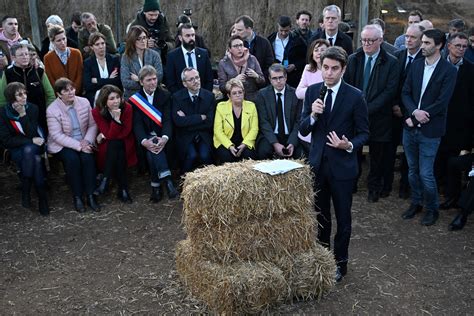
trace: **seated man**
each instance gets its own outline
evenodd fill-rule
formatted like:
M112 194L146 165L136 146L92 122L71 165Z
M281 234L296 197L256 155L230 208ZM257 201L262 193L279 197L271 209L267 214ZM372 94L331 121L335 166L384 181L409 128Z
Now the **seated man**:
M161 184L164 182L170 199L178 197L179 195L172 181L171 174L164 149L172 133L172 126L170 118L170 94L159 88L156 69L152 66L146 65L138 73L140 85L142 86L141 90L130 97L129 102L134 106L133 121L133 128L136 139L146 150L146 156L150 170L152 193L149 199L155 203L159 202L162 198Z
M89 37L91 33L99 32L106 37L106 49L107 53L113 54L117 54L117 47L112 30L108 25L97 23L96 17L91 13L85 12L81 14L82 28L79 32L78 36L79 42L79 48L84 57L83 59L93 54L92 48L88 46Z
M269 77L271 85L262 89L258 93L257 102L257 106L259 118L259 128L261 132L257 140L257 154L260 159L267 159L275 156L285 158L293 157L298 159L302 154L302 148L298 140L298 130L301 111L302 103L296 96L295 89L286 84L287 76L286 69L280 64L273 64L269 69Z
M172 115L173 121L176 127L176 141L178 151L182 165L182 171L185 173L193 170L196 165L205 165L213 163L212 156L212 151L213 123L215 108L215 102L214 95L207 90L201 88L200 76L197 70L193 68L185 68L182 72L181 77L184 88L173 94L172 105Z

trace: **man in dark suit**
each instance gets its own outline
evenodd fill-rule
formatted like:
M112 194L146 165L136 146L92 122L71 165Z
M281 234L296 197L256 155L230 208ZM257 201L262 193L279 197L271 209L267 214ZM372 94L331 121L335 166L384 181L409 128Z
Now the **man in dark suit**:
M213 75L212 68L207 50L197 47L195 43L195 30L191 24L183 24L178 29L178 36L183 45L174 49L168 53L164 79L168 89L172 94L184 88L181 78L181 74L184 68L194 68L198 70L201 80L203 88L212 92L213 86Z
M310 43L317 39L321 38L326 39L330 42L331 46L339 46L343 48L349 56L353 53L353 48L352 39L347 35L342 32L338 31L339 24L341 17L341 11L339 7L335 5L329 5L323 9L323 17L324 31L317 33L310 39L309 43Z
M258 94L256 103L259 116L259 125L260 135L257 140L257 154L260 159L267 159L273 156L282 157L292 157L299 158L302 154L302 147L299 143L298 138L298 133L302 102L296 96L295 89L286 84L287 80L286 68L279 64L274 64L269 69L269 73L271 85L260 90Z
M440 206L441 209L448 209L456 206L457 201L461 192L461 173L454 172L452 173L448 171L448 166L452 158L458 157L463 150L469 152L471 151L473 143L474 119L474 64L465 59L464 55L468 46L468 37L463 33L454 33L448 39L447 49L449 53L447 57L448 62L455 66L457 70L456 86L448 107L446 129L446 133L442 139L435 164L435 173L438 185L442 184L445 185L445 200Z
M349 84L360 89L364 92L368 108L370 129L369 150L370 167L367 180L368 190L368 202L377 202L382 193L384 172L388 166L390 151L392 112L392 103L398 88L399 70L396 58L385 51L381 46L383 42L383 32L380 26L376 24L369 24L364 27L361 33L362 48L350 56L348 60L347 70L344 75L344 80Z
M146 64L140 71L138 76L142 89L138 92L130 97L129 102L134 106L133 121L133 128L136 139L145 149L148 163L150 169L152 193L151 192L150 200L155 203L159 202L162 198L161 186L164 181L170 199L180 196L173 183L165 152L165 148L172 134L172 124L170 114L171 98L169 93L159 88L156 69L152 66Z
M407 75L402 92L402 101L407 116L403 133L403 145L409 168L409 180L411 191L411 206L401 215L405 219L413 218L425 206L426 212L421 222L422 225L433 225L437 220L439 215L438 210L439 206L437 186L433 170L434 161L442 137L445 133L447 107L456 83L456 68L440 55L440 51L443 46L445 39L444 33L438 29L430 29L423 32L421 49L425 58L414 61Z
M406 37L405 48L397 52L395 56L398 60L399 74L400 75L397 93L392 108L392 130L391 153L389 157L388 167L384 175L384 186L382 192L386 195L391 193L394 176L394 167L396 159L398 146L401 144L403 127L403 117L401 101L401 92L405 79L413 61L423 57L421 50L421 39L423 34L424 28L417 24L415 24L408 27L404 36ZM409 199L408 166L405 155L403 153L401 157L400 176L399 197L403 199Z
M260 67L265 76L268 77L268 68L273 64L274 60L274 56L272 47L268 39L256 34L253 29L254 25L254 21L250 17L246 15L242 15L235 20L234 24L234 28L235 34L240 36L244 40L244 44L249 50L250 54L254 55L257 59L260 65Z
M176 127L176 143L180 160L182 164L182 169L184 173L192 171L196 165L205 165L212 164L212 147L213 123L215 108L215 99L213 93L201 88L200 77L198 71L193 68L185 68L182 73L182 81L185 88L180 90L173 95L172 102L172 115L173 121Z
M304 136L312 132L309 162L315 173L315 192L318 192L316 200L316 210L320 212L317 217L320 226L318 234L319 241L328 247L330 246L331 228L330 201L332 197L337 223L337 230L334 240L334 253L337 264L336 281L340 281L347 272L348 250L351 232L351 220L352 188L358 173L357 150L362 147L369 137L368 112L364 97L361 91L347 84L341 79L345 71L347 60L347 55L341 47L330 47L322 55L322 75L324 82L310 86L307 90L304 101L304 109L300 125L300 133Z

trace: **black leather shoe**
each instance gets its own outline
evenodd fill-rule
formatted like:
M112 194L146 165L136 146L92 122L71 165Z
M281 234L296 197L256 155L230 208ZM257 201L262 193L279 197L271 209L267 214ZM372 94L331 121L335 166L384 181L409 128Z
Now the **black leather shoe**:
M179 197L179 193L176 189L170 176L165 179L165 184L166 186L169 199L173 199Z
M124 203L129 204L131 204L133 201L129 194L128 190L124 189L120 190L119 190L117 194L118 199Z
M439 216L439 212L437 211L435 211L427 210L426 214L424 216L421 221L421 225L428 226L435 224Z
M416 214L422 211L422 206L418 205L411 204L409 208L402 214L402 218L405 219L410 219L414 217L415 217Z
M390 196L390 191L382 191L380 194L380 198L385 198Z
M104 177L101 181L99 185L95 190L93 193L95 196L99 196L103 194L107 191L109 181L108 178Z
M343 262L337 264L337 266L335 278L336 282L341 282L343 278L347 273L347 263Z
M465 212L461 211L453 220L449 225L448 229L451 231L455 231L463 229L467 221L467 212Z
M378 201L379 199L379 193L375 191L369 191L367 201L368 199L368 202L374 203Z
M87 205L95 212L100 212L101 208L101 206L96 200L94 195L92 194L87 196Z
M163 196L161 188L161 186L157 186L159 187L152 187L152 192L150 197L150 201L154 202L152 203L157 203L162 200L162 196Z
M77 212L82 213L84 213L86 211L84 203L82 199L82 197L78 196L74 196L74 206Z
M446 210L457 207L456 206L456 199L452 198L447 198L444 202L440 204L439 208L443 210Z

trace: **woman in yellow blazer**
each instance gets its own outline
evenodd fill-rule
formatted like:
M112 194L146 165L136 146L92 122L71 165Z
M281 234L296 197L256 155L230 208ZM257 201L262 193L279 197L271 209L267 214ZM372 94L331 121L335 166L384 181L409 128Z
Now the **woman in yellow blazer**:
M220 162L234 162L246 158L256 159L255 144L258 132L258 116L255 104L253 102L244 100L244 87L242 83L239 79L233 78L226 83L226 89L228 93L229 101L221 102L217 105L214 123L214 135L213 140Z

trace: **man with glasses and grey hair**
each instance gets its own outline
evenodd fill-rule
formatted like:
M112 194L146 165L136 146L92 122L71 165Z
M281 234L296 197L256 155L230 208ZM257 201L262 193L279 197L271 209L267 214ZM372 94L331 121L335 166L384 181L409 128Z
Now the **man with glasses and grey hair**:
M383 32L380 26L376 24L370 24L363 28L360 38L362 47L349 57L344 79L347 83L356 87L364 92L368 108L370 137L369 138L369 151L370 167L367 181L369 202L377 202L379 198L388 196L389 192L383 192L383 176L389 159L392 136L392 103L398 89L399 71L397 59L385 51L381 46L383 42Z
M342 32L338 31L339 24L341 20L341 12L340 8L336 5L328 5L323 10L323 19L324 31L316 34L310 39L309 43L311 43L315 40L320 38L327 39L331 46L339 46L343 48L349 56L353 53L353 45L352 40L349 36Z

